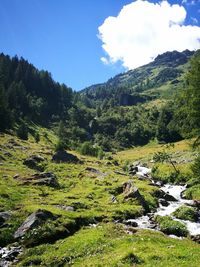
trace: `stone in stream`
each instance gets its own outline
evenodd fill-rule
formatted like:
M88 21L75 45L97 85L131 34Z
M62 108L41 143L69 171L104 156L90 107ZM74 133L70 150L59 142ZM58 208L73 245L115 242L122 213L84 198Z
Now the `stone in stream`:
M159 202L161 205L166 207L169 206L169 202L164 199L159 199Z
M138 223L136 221L132 220L128 219L130 220L126 220L122 222L124 224L128 226L137 227L138 227Z
M0 267L5 267L9 266L13 263L14 263L15 260L17 256L21 253L22 253L22 247L20 246L16 246L14 243L13 245L8 247L0 248Z
M198 208L199 210L200 208L200 200L194 200L193 202L193 206Z
M156 191L155 191L154 195L158 198L161 198L167 201L177 201L177 199L171 195L165 192L161 189Z
M48 220L53 220L56 218L50 211L38 209L38 210L33 213L27 217L27 218L17 230L14 234L14 238L17 239L23 237L28 231L38 227L39 226L43 224Z

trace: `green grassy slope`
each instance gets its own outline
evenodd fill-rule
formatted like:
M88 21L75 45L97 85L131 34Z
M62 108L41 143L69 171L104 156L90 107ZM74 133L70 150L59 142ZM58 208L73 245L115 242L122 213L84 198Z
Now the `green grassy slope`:
M51 159L56 138L52 132L40 128L41 141L37 144L30 135L28 141L23 141L13 136L6 134L0 134L0 211L11 211L12 215L8 223L10 227L0 228L0 247L14 242L13 234L28 215L39 208L46 209L58 216L55 221L51 221L26 235L23 242L25 246L24 252L19 258L18 266L143 266L182 266L198 266L200 255L199 245L188 239L182 240L176 240L157 232L128 229L123 224L114 224L113 221L138 217L144 212L142 207L135 198L126 202L121 191L122 183L131 179L144 197L151 209L157 208L158 203L154 194L157 189L146 181L142 181L128 175L125 170L128 162L139 160L152 166L151 160L153 153L164 148L160 145L151 144L147 146L123 152L113 155L113 159L101 160L91 157L81 156L74 152L83 162L83 164L53 163ZM57 176L60 187L54 188L46 186L28 185L23 183L27 177L37 171L23 165L23 160L29 156L38 154L45 158L43 168L45 172L52 172ZM178 166L187 178L191 175L189 167L191 163L188 159L193 159L195 155L187 141L176 143L171 152L178 162ZM157 175L164 179L169 176L172 171L168 164L158 166ZM191 197L200 199L199 186L196 190L192 190ZM74 211L65 211L62 206L71 206L76 207ZM97 169L98 173L90 172L88 167ZM116 203L111 201L113 194L116 198ZM19 173L20 179L12 178ZM116 160L119 164L117 167Z

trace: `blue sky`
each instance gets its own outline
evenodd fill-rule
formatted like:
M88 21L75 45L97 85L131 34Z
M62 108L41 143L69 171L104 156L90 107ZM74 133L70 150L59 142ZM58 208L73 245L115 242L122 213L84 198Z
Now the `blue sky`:
M132 54L131 50L127 50L126 54L120 51L121 47L117 44L112 42L119 39L116 34L112 40L108 38L112 36L112 27L110 27L110 21L104 22L109 16L117 17L124 6L135 2L130 0L25 0L0 0L0 23L1 27L0 36L0 51L11 56L17 55L26 59L40 69L45 69L52 73L52 77L57 81L78 90L95 83L103 82L115 75L130 68L135 66L131 60L128 53ZM183 6L187 12L187 16L184 25L191 25L196 26L194 36L188 38L195 38L199 34L200 18L200 0L167 0L171 4L178 4ZM126 30L125 40L130 39L129 36L135 32ZM142 62L146 63L152 54L149 50L147 56ZM116 25L119 27L118 21L123 23L123 19L118 19L113 29L116 33ZM132 28L138 28L137 21L133 21ZM168 48L162 47L161 51L159 47L153 50L160 52ZM127 47L130 49L136 48L130 42ZM134 5L126 10L134 10ZM158 3L159 1L148 1L151 3ZM143 51L138 50L142 57ZM98 28L103 25L100 32ZM126 17L125 11L122 17ZM101 38L97 37L101 32ZM180 11L180 16L184 13ZM146 36L142 36L146 41ZM171 44L171 48L175 44ZM137 64L141 63L139 60Z

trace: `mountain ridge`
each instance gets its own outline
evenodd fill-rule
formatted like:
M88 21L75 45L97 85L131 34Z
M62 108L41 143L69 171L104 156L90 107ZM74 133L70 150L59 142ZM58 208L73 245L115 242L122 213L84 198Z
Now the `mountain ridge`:
M163 86L171 86L172 89L170 91L182 84L183 77L188 69L188 62L195 52L189 50L185 50L182 52L174 51L170 52L166 52L162 54L157 56L153 61L143 66L137 68L117 75L107 80L106 82L92 85L80 91L79 93L88 97L96 101L99 100L103 100L105 97L119 99L121 94L138 95L146 95L156 98L163 94ZM167 89L165 93L166 95L168 90ZM120 100L118 103L120 104Z

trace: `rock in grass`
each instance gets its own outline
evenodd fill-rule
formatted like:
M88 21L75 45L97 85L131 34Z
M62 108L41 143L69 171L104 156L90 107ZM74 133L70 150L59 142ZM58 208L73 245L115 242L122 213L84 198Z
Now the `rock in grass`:
M59 151L57 151L52 157L52 161L58 163L81 163L81 161L74 155L67 152L63 150Z
M3 212L0 212L0 227L4 226L4 223L8 220L9 220L11 216L11 212L7 211Z
M21 178L22 177L16 178L19 179L24 184L40 185L44 185L52 187L59 187L59 182L58 184L57 178L55 174L51 172L44 172L42 173L37 173L30 176L29 177L25 177Z
M74 207L72 206L58 205L57 206L57 207L65 211L74 211Z
M150 211L150 210L149 206L145 199L140 193L138 188L134 186L133 185L132 181L127 181L129 182L125 182L123 185L124 196L124 200L131 199L129 198L133 198L137 199L140 204L144 209L146 213Z
M126 195L132 190L134 186L133 187L133 183L130 179L129 181L123 183L122 185L123 189L123 193Z
M54 173L50 172L46 172L42 173L38 173L33 175L32 177L34 178L33 183L36 185L46 185L52 187L57 187L59 186L56 175Z
M85 170L89 172L93 175L97 177L98 178L103 178L107 176L107 174L100 171L92 167L86 167Z
M44 161L45 159L39 155L33 155L24 160L23 164L30 168L34 169L38 169L39 171L40 167L38 164Z
M46 210L43 210L39 209L33 213L29 216L27 218L17 230L14 234L14 238L17 239L23 237L28 231L38 227L39 226L43 224L48 220L54 220L56 217L50 212Z
M0 162L3 161L5 161L5 159L1 154L0 156Z
M195 236L191 236L191 239L196 242L200 244L200 235L193 235Z

